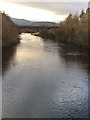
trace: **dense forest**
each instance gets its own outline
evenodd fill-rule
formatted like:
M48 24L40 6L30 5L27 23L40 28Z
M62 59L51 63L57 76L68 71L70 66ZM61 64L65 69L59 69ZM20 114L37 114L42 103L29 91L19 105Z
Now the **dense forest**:
M0 16L2 16L2 46L7 46L11 45L16 44L19 42L19 33L17 28L15 24L11 21L10 17L3 12L4 13L0 12Z
M88 48L88 23L90 22L89 18L90 14L90 8L88 8L85 12L82 10L81 14L77 15L76 13L75 15L69 14L68 16L64 21L60 22L60 28L56 30L52 29L48 30L48 31L46 30L40 31L39 35L45 38L47 38L51 39L56 42L60 43L63 42L61 43L66 43L67 45L71 45L72 47L72 45L82 48L86 48L84 49Z

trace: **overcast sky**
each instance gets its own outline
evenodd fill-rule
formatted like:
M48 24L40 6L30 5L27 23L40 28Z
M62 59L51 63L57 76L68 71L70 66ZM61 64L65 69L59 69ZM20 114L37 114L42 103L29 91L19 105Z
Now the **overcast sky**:
M60 21L64 19L65 19L66 16L70 13L77 14L75 13L79 14L83 8L85 11L88 6L88 1L86 0L79 0L79 2L76 1L78 0L63 0L63 3L62 0L49 0L49 3L48 0L3 0L4 3L2 4L0 4L1 5L0 8L4 10L7 13L13 17L26 19L31 20L49 21ZM11 4L8 3L13 3ZM29 15L30 12L30 17ZM14 4L15 2L15 6Z
M87 2L30 2L32 3L26 2L22 2L24 3L19 3L25 5L30 7L30 6L38 8L44 9L55 12L56 14L61 15L59 14L66 15L69 13L74 13L72 14L79 13L83 8L85 10L87 8L88 4Z

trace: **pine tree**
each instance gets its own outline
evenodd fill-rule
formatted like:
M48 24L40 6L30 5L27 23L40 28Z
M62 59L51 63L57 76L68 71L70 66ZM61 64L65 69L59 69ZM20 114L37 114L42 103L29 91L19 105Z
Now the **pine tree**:
M80 16L81 19L82 17L85 13L84 14L84 10L82 10Z

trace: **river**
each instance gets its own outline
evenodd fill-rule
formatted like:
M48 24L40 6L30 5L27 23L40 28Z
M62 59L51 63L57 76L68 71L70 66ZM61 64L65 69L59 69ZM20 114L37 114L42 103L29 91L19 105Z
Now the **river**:
M8 48L4 48L3 51L2 72L3 76L2 83L2 114L3 118L84 118L88 117L88 68L87 57L83 57L81 53L76 51L72 51L66 48L60 47L55 43L50 42L52 41L45 41L43 38L31 35L31 34L26 33L22 33L21 36L21 43L14 47Z

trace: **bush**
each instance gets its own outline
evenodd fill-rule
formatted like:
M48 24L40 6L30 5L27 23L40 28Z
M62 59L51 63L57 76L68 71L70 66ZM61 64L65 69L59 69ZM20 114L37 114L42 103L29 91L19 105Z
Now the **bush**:
M18 30L16 26L11 20L9 16L4 13L0 13L2 16L2 46L7 46L11 45L16 44L19 42L18 38L19 34Z
M87 18L90 18L90 8L88 8L85 13L83 10L80 15L75 15L69 14L67 18L63 21L60 24L60 25L59 29L45 30L40 32L40 36L42 37L49 38L55 41L66 43L71 45L73 44L79 47L86 48L88 48L88 24L90 21L90 19Z

